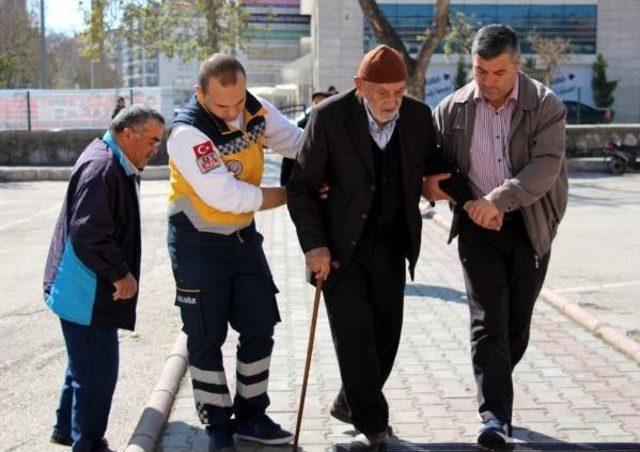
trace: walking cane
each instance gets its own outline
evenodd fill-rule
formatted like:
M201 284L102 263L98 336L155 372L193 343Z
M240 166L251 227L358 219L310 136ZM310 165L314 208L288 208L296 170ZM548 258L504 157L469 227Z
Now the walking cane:
M324 279L316 279L316 288L309 336L305 366L304 371L302 387L298 412L295 434L294 438L293 451L297 452L299 436L306 394L309 373L313 348L315 335L316 324L320 298Z

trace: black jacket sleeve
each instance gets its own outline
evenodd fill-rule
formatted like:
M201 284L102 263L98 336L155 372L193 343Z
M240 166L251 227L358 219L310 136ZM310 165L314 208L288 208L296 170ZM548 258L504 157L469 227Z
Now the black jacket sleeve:
M115 220L117 189L114 180L110 180L107 170L93 171L90 164L81 175L69 204L69 236L75 252L79 259L99 276L113 282L122 279L129 271L121 252L115 242L116 226Z
M428 125L430 140L434 145L429 154L428 159L432 164L428 165L427 170L425 175L431 175L441 173L450 173L451 177L440 182L439 185L442 190L454 199L457 206L461 207L468 201L473 199L473 197L468 183L456 165L446 159L442 140L440 134L436 132L434 125L435 117Z
M426 150L426 160L427 164L425 170L425 175L431 175L452 172L455 167L453 164L447 161L438 140L434 126L431 112L428 106L423 106L426 110L425 117L427 118L426 125L426 131L429 145Z
M302 149L299 153L290 178L287 185L287 204L292 219L296 227L301 248L305 252L318 247L328 246L327 234L324 221L323 210L318 192L319 185L324 181L324 177L329 160L329 153L326 132L315 108L311 113L305 132Z

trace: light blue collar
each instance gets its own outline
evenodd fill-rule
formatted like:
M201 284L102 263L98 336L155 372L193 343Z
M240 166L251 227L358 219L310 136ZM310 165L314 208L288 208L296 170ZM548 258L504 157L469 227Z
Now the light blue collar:
M118 145L114 137L109 133L111 132L107 130L103 136L102 139L116 156L118 160L128 176L135 175L140 175L139 169L135 167Z

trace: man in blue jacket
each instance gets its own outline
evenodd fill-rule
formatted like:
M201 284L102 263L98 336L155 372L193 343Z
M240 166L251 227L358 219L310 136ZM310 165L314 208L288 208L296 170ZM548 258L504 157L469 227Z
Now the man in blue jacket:
M103 136L91 142L76 161L62 208L53 235L45 271L44 284L45 303L60 319L68 356L68 364L51 441L57 444L73 446L73 451L108 450L104 436L118 373L118 328L134 330L141 250L139 199L139 175L149 158L156 154L164 133L164 118L154 110L136 104L121 111L113 120L110 128Z

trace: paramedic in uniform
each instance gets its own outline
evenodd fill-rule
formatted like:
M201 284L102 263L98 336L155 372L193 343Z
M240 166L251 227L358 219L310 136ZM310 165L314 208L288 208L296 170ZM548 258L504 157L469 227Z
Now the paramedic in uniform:
M269 401L267 391L274 327L280 319L275 296L277 292L262 247L263 236L255 230L254 215L256 211L274 208L286 203L285 187L260 187L264 165L263 150L265 146L286 157L295 158L302 141L302 130L285 118L273 105L247 91L245 70L234 57L216 53L201 64L196 93L171 125L168 146L170 177L168 244L177 291L175 303L180 308L184 331L188 337L187 345L194 398L199 417L209 433L211 450L233 446L233 434L243 439L268 444L286 444L293 437L265 414ZM228 323L239 333L236 367L236 394L232 401L223 366L221 347L225 341Z

